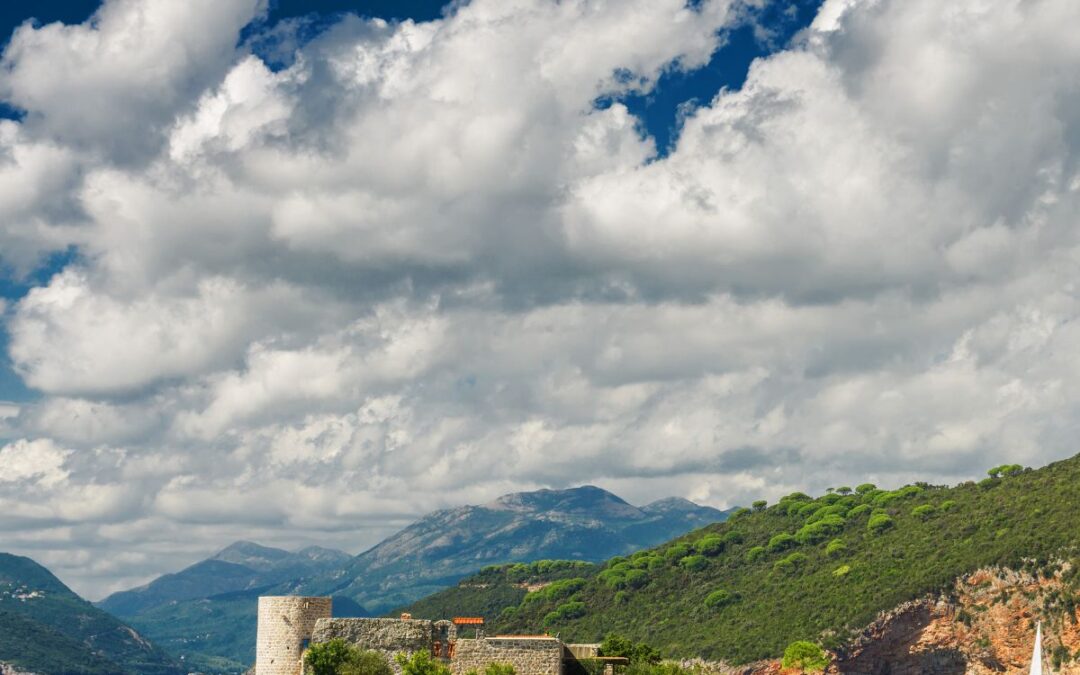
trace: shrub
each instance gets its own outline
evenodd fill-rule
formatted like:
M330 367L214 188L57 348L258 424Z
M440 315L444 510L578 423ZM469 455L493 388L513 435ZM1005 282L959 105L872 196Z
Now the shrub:
M689 544L684 542L680 542L670 546L664 553L665 557L669 560L678 560L689 555L691 550Z
M696 551L700 554L708 556L714 556L720 554L725 549L725 541L718 535L707 535L696 542L695 547Z
M1018 464L1004 464L991 469L986 473L992 478L997 478L1005 476L1013 476L1023 472L1023 467Z
M729 591L722 589L711 592L706 598L704 602L707 607L716 608L729 604L733 599L732 595Z
M586 585L586 580L581 577L556 581L539 590L527 594L522 602L546 601L559 599L567 597L580 590ZM623 572L612 572L613 576L621 577Z
M872 510L872 506L868 504L862 504L852 508L847 514L847 518L856 518Z
M728 521L735 521L740 520L749 514L750 514L750 510L746 508L739 508L730 515Z
M693 555L682 558L679 562L680 566L691 571L699 571L707 566L707 559L701 555Z
M786 557L774 563L774 569L785 573L789 573L793 572L807 562L807 556L800 552L795 552L790 554Z
M765 510L768 503L766 500L757 500L752 503L752 507L755 512L759 512Z
M823 519L829 516L844 516L848 510L847 506L841 503L837 503L832 505L824 506L814 511L806 520L807 523L813 523Z
M623 588L626 584L626 576L624 572L617 570L608 569L601 572L597 575L598 580L610 588Z
M797 641L792 643L785 649L782 664L782 668L797 668L805 672L823 671L829 665L829 658L821 647L813 643L805 641Z
M871 517L867 525L867 529L874 534L880 534L894 526L894 520L886 514L876 514Z
M659 651L645 643L636 643L618 634L608 634L601 643L599 650L599 655L608 657L617 656L628 658L631 665L646 664L656 665L661 661Z
M625 591L621 590L615 593L614 600L616 604L625 604L629 599L629 594Z
M513 665L509 663L500 663L497 662L486 665L483 671L484 675L516 675L516 671Z
M823 541L829 537L842 531L844 527L845 522L843 518L837 515L830 515L818 521L804 526L796 533L795 537L800 544L814 544Z
M875 484L869 483L865 483L861 484L855 488L856 493L862 495L878 490Z
M953 500L945 500L939 505L939 510L944 511L949 511L956 507L957 503Z
M746 554L746 558L748 562L753 562L761 558L765 555L766 551L765 547L761 546L756 546L749 549Z
M434 659L428 651L423 650L415 652L410 658L403 654L399 654L394 658L401 668L402 675L450 675L450 669L440 662Z
M923 504L912 509L912 515L923 520L928 520L936 514L937 510L932 504Z
M852 488L848 486L843 486L836 488L836 493L843 495L847 495L852 493Z
M727 544L738 544L744 542L744 537L742 533L736 530L731 530L726 533L723 537L723 541Z
M902 496L899 491L892 491L888 492L883 492L874 497L872 501L872 505L879 507L885 507L901 498Z
M907 485L897 491L901 498L905 498L918 495L924 492L924 489L918 485Z
M833 557L837 557L846 553L847 547L844 541L840 539L832 539L826 547L825 551L828 556Z
M362 650L340 638L336 638L326 642L313 644L304 654L305 672L311 675L392 675L392 668L384 656L376 652ZM438 675L432 672L424 675Z
M560 605L553 611L547 614L544 618L544 624L549 626L552 624L584 616L586 612L586 607L584 603L579 601L570 601Z
M841 566L836 569L832 573L834 577L841 577L845 576L850 573L851 569L850 565L845 564Z
M793 535L786 533L781 533L772 537L768 543L767 550L771 552L775 552L784 550L795 547L798 543Z
M629 588L639 588L647 583L649 579L648 573L642 570L634 569L628 571L625 575L625 586Z

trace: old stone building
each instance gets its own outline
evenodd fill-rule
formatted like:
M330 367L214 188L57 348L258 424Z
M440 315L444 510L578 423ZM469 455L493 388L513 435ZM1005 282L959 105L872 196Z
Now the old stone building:
M302 671L302 652L307 646L319 620L328 620L332 614L332 600L327 597L278 596L274 597L260 597L258 602L256 652L256 675L296 675Z
M393 659L397 654L412 655L420 651L427 651L447 664L453 675L463 675L473 670L482 671L489 663L511 664L518 675L561 675L579 658L596 657L596 645L567 645L557 638L545 635L485 636L480 629L473 638L459 638L457 627L453 622L416 619L403 615L401 619L378 618L331 618L331 598L264 597L259 599L256 675L301 675L303 651L310 645L340 638L361 648L384 654L399 674L400 668ZM477 620L467 620L468 625L475 627Z

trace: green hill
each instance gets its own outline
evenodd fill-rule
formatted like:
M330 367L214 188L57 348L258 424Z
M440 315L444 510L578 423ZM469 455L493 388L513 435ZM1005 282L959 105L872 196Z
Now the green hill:
M1032 472L1013 465L994 472L998 476L949 488L918 484L887 492L870 485L837 489L815 499L797 492L770 506L759 503L753 511L742 511L724 523L708 526L656 548L609 560L594 574L583 574L573 583L554 584L518 599L496 584L486 588L467 579L456 590L464 608L485 607L484 595L504 594L508 602L488 630L500 632L534 632L542 628L571 641L597 641L611 631L657 646L667 656L698 656L738 663L779 656L794 640L811 640L835 647L871 621L879 612L928 593L947 591L958 576L985 566L1000 565L1020 569L1049 568L1056 559L1072 559L1080 541L1080 458L1072 458ZM451 607L455 596L445 593L413 606L442 604L443 616L462 613Z
M129 627L76 595L46 569L28 558L0 553L0 663L6 663L44 675L120 675L136 673L140 675L176 675L185 671L168 656Z
M394 616L401 612L410 612L415 618L440 619L458 616L483 617L488 624L494 622L506 608L518 606L528 594L528 587L594 575L597 569L597 565L581 561L542 560L537 562L509 564L489 567L450 588L441 591L390 614Z

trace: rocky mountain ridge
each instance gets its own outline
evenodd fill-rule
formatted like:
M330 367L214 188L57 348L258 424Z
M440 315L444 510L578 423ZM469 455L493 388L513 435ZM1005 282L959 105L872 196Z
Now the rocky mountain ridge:
M204 561L139 588L112 595L99 605L118 614L176 653L223 673L239 670L253 658L256 598L264 594L294 594L334 596L335 614L341 616L378 615L452 585L464 577L491 564L548 559L601 560L657 544L710 523L724 520L728 513L677 498L664 499L640 508L594 485L562 490L546 490L509 494L482 505L470 505L434 511L355 557L325 549L310 548L292 553L247 542L237 542Z

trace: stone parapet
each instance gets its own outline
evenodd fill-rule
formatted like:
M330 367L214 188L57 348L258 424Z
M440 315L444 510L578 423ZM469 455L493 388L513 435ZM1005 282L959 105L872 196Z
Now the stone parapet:
M473 669L481 673L487 665L494 663L503 663L512 665L518 675L561 675L564 656L564 647L559 639L548 637L495 637L479 639L463 639L457 640L451 666L452 675L464 675Z

